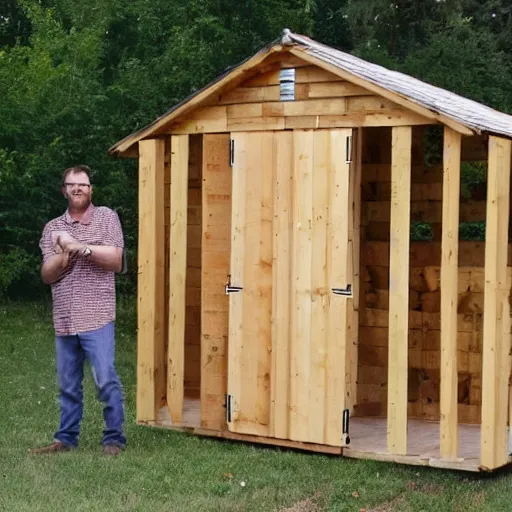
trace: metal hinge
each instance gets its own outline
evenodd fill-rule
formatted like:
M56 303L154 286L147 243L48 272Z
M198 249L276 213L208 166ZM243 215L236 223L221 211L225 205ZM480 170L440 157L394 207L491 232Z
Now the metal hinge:
M348 136L346 139L346 163L351 163L352 161L352 136Z
M352 296L352 293L351 284L348 284L345 289L339 288L333 288L332 291L335 295Z
M228 295L231 293L239 292L240 291L244 289L241 287L236 286L232 286L231 281L231 275L228 275L227 278L227 282L225 286L225 294Z
M230 139L230 149L229 164L232 168L234 164L234 153L235 143L234 139Z
M228 394L225 394L225 400L224 407L226 408L226 412L225 416L226 418L226 422L228 423L232 422L232 408L233 400L232 395Z
M343 411L342 422L342 441L343 445L349 445L350 443L349 430L349 417L350 413L348 408Z

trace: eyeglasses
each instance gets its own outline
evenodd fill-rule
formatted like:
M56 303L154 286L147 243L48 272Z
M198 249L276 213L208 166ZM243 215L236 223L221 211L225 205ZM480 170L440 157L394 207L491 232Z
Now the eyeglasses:
M89 188L91 185L87 183L64 183L65 187L71 189L75 187L75 186L82 189Z

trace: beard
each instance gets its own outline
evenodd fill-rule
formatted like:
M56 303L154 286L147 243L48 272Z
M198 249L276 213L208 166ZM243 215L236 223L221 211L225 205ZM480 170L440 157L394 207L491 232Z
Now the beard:
M87 209L87 208L91 202L91 198L90 194L80 193L75 194L68 194L68 204L70 209L82 211Z

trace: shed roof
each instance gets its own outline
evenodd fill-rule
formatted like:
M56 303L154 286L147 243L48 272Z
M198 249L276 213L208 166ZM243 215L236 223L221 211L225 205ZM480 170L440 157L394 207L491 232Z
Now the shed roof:
M208 96L208 92L215 84L226 85L240 75L240 71L244 72L260 63L271 53L284 49L315 64L371 90L422 114L449 125L468 135L474 133L487 133L512 138L512 116L498 111L482 104L441 88L437 87L405 74L385 68L315 41L306 36L293 33L284 28L282 37L264 48L252 57L233 67L217 78L176 105L149 125L126 137L110 148L109 153L118 154L126 152L138 141L158 134L163 126L197 105Z

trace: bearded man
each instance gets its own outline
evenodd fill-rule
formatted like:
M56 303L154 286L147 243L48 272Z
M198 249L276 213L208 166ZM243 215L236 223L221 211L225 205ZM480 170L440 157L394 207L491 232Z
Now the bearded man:
M102 441L104 454L117 456L127 443L122 431L124 420L124 398L121 384L114 365L116 300L115 293L115 273L122 270L124 239L118 215L108 207L92 205L92 186L90 180L90 170L86 165L67 168L63 175L62 193L68 202L68 207L64 214L52 220L45 226L40 243L43 261L41 272L43 283L51 285L53 308L53 321L56 337L56 355L60 409L60 424L52 444L31 450L35 454L63 452L77 447L83 410L83 393L82 386L85 359L90 363L99 398L104 405L103 415L106 426Z

